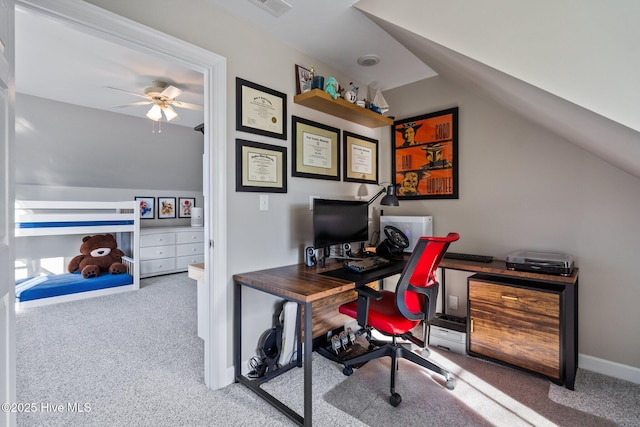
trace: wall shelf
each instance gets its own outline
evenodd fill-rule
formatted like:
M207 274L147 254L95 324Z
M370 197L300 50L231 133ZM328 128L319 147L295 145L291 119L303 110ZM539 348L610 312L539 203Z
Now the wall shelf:
M341 98L334 99L325 91L319 89L316 89L294 96L294 103L298 104L356 123L372 128L386 126L390 126L394 123L392 119L362 107L360 107Z

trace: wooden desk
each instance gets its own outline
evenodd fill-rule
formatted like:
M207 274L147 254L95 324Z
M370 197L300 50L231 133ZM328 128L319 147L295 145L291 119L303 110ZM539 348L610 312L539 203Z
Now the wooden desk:
M312 402L311 398L312 376L312 363L313 316L304 315L304 321L300 322L303 308L305 313L313 313L313 307L344 293L352 291L359 286L401 273L408 257L405 257L390 266L364 273L350 273L342 268L342 263L329 259L324 268L319 266L309 267L303 264L281 267L234 275L235 290L234 299L234 361L236 381L242 383L298 424L308 426L312 426ZM297 358L294 362L258 379L250 379L241 373L241 349L242 289L245 286L297 303ZM300 415L260 387L265 382L293 368L294 367L304 367L304 417ZM303 322L303 330L299 329ZM336 275L341 277L331 277Z
M445 258L440 262L443 303L443 313L445 313L446 285L446 270L450 269L482 274L472 283L477 289L490 288L507 290L512 289L528 290L528 297L535 308L526 308L527 302L520 304L524 310L518 308L516 303L493 304L480 301L467 301L467 350L470 355L492 359L547 376L553 381L573 390L575 381L578 359L578 269L574 268L571 276L564 276L508 270L505 261L495 260L490 263L486 263L449 259ZM542 322L538 321L542 302L536 295L542 296L551 293L555 294L557 299L549 311L554 311L556 324L551 328L557 344L548 338L534 336L532 331L540 328ZM471 313L474 304L478 305L486 324L494 324L479 334L484 337L478 339L473 336L473 317ZM541 354L546 351L554 356L544 362ZM552 370L545 363L553 365ZM532 339L527 339L529 333Z

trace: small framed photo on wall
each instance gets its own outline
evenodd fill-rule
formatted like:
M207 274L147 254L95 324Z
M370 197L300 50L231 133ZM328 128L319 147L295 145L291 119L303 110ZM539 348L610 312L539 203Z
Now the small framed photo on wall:
M178 218L191 218L192 209L195 205L195 198L178 198Z
M176 197L158 197L158 218L161 219L176 218Z
M140 211L140 219L155 219L155 197L139 197L137 196L133 199L138 202Z

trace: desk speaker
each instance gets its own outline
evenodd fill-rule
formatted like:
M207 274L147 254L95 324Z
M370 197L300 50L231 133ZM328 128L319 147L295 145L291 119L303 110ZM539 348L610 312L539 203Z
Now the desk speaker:
M317 260L314 248L308 246L305 250L305 264L310 267L312 266L316 266L317 264Z

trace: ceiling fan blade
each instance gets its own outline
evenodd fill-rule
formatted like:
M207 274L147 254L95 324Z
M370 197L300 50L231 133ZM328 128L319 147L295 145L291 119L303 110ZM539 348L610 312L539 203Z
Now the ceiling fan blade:
M183 102L174 100L171 105L181 108L189 109L194 110L203 111L204 107L201 105Z
M161 93L161 96L165 97L169 99L174 99L184 92L180 89L174 86L170 85L171 86L167 86Z
M148 99L148 96L134 92L118 88L108 86L106 87L112 89L116 90L130 94L138 97Z
M138 102L132 103L116 106L113 108L121 108L135 106L148 105L153 103L153 101L142 101Z

